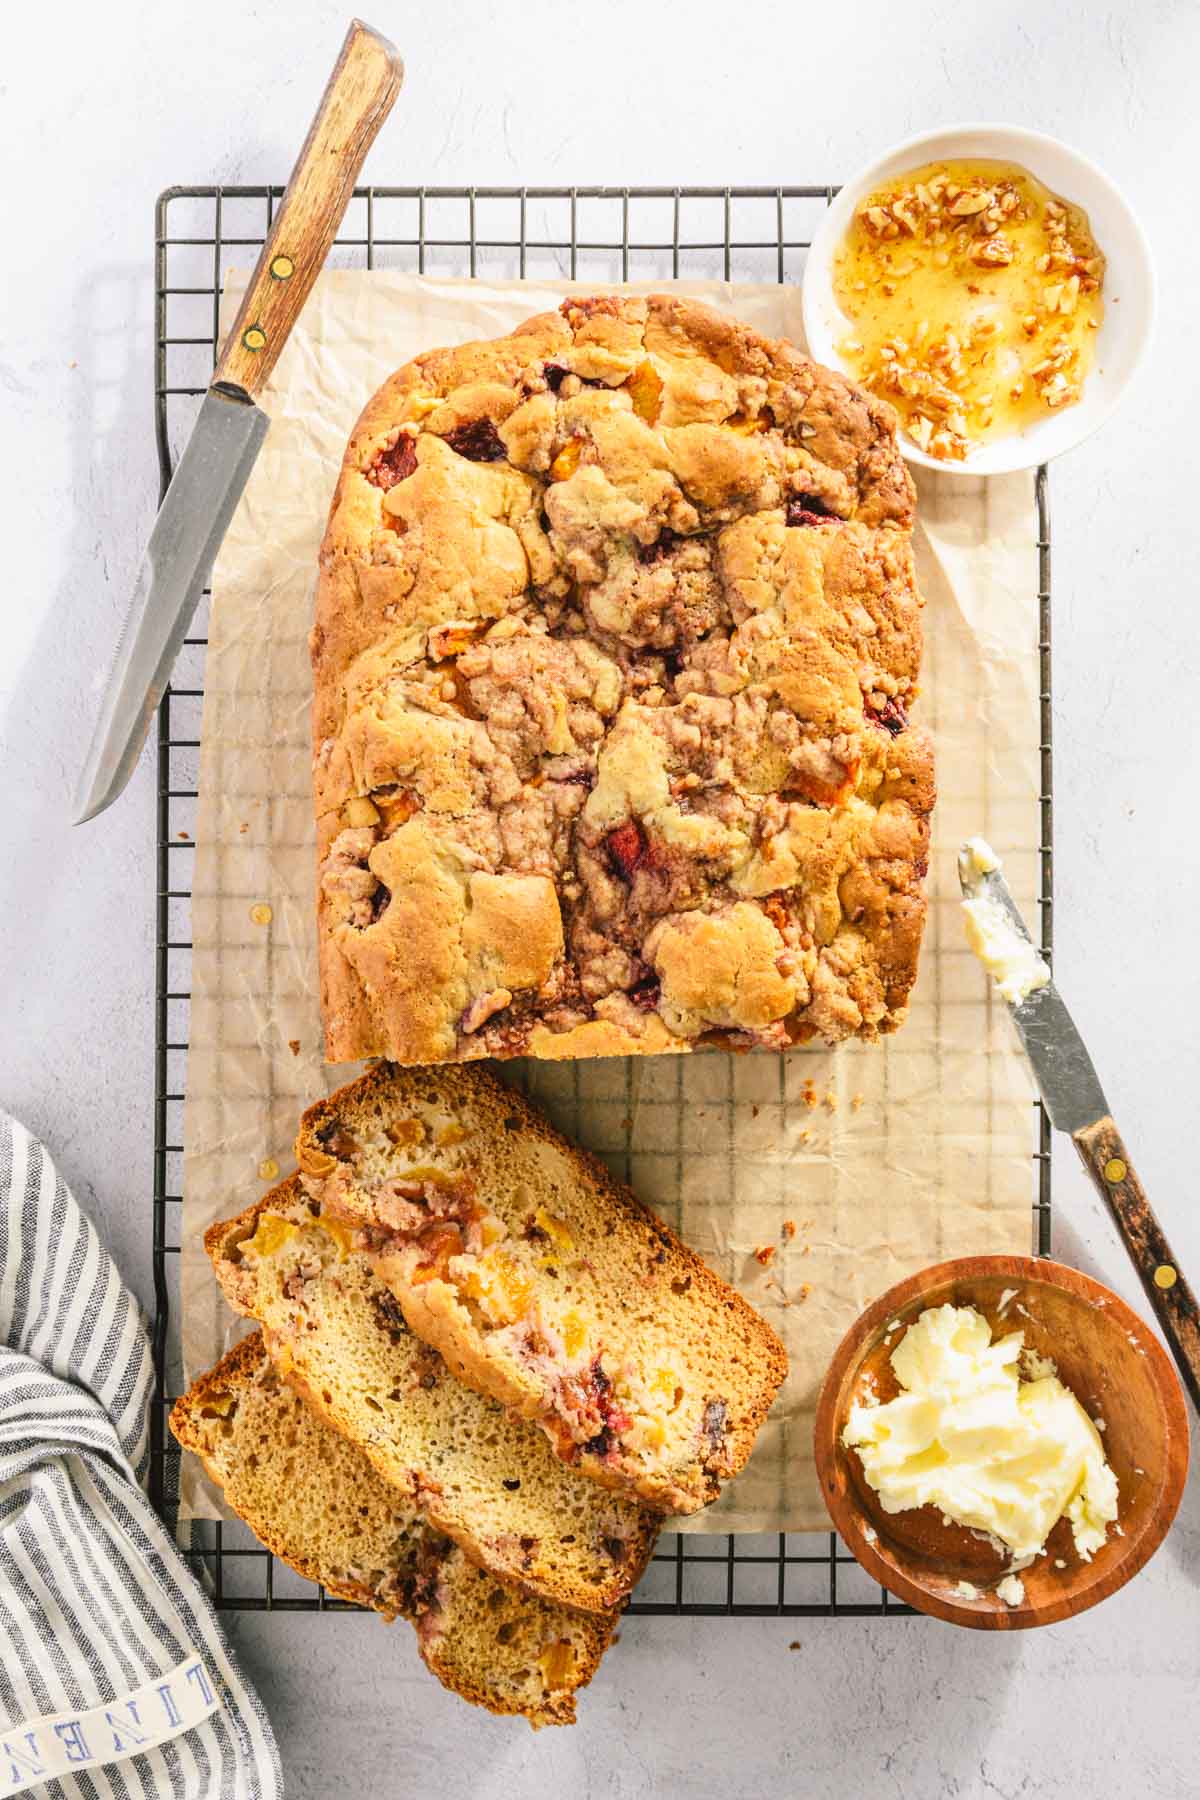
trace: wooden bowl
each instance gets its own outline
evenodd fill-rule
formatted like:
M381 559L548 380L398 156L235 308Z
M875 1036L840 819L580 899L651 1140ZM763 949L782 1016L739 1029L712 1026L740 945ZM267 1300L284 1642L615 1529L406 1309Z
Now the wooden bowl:
M815 1419L815 1459L825 1501L839 1533L864 1569L897 1597L924 1612L957 1624L983 1629L1019 1629L1060 1621L1096 1604L1132 1578L1158 1547L1172 1522L1182 1496L1188 1465L1188 1415L1173 1365L1148 1326L1114 1292L1077 1270L1047 1260L999 1255L960 1259L935 1266L891 1288L861 1316L838 1347L821 1390ZM1021 1329L1027 1346L1048 1358L1094 1420L1103 1422L1102 1441L1119 1485L1119 1519L1089 1563L1077 1555L1069 1522L1061 1518L1049 1537L1047 1552L1019 1574L1026 1594L1023 1603L1010 1607L992 1591L1006 1564L988 1542L928 1506L888 1515L865 1479L859 1457L840 1442L850 1406L869 1376L883 1402L899 1391L889 1360L905 1328L926 1308L946 1303L977 1308L998 1335ZM974 1599L954 1591L961 1580L981 1590ZM1004 1290L1017 1290L1000 1314Z

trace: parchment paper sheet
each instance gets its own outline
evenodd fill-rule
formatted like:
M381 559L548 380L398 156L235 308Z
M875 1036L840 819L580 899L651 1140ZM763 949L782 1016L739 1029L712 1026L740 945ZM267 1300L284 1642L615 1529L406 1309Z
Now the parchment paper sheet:
M835 1345L858 1312L891 1283L945 1256L1030 1249L1034 1183L1032 1086L1014 1038L962 936L954 858L961 837L981 830L1002 853L1019 903L1035 919L1038 774L1036 544L1031 477L984 481L940 474L921 483L917 564L927 602L921 716L935 731L939 789L922 968L907 1025L883 1044L740 1056L721 1053L508 1069L571 1135L596 1150L767 1316L786 1341L792 1372L747 1468L693 1530L813 1530L826 1525L809 1444L816 1391ZM378 272L323 273L263 400L273 423L214 572L202 739L193 902L193 971L186 1111L181 1267L183 1356L188 1379L209 1366L243 1329L221 1301L201 1244L204 1226L245 1206L292 1165L291 1145L301 1108L357 1071L323 1065L315 972L313 835L309 779L309 631L319 541L346 438L362 403L389 372L424 349L506 332L530 314L556 306L568 284L454 282ZM770 334L804 341L795 288L680 284ZM187 1460L184 1511L219 1515L220 1501ZM230 275L223 300L228 324L246 279ZM753 1252L770 1244L776 1255L765 1268ZM271 922L255 924L251 909L267 905Z

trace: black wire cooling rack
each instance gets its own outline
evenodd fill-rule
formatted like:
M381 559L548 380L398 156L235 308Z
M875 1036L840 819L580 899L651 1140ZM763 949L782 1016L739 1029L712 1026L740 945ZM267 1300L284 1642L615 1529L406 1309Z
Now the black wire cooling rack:
M366 188L357 190L329 259L333 266L502 279L798 281L814 227L837 188L818 185L744 188ZM190 991L190 899L208 599L206 593L158 713L154 1238L156 1404L153 1417L152 1496L170 1524L177 1520L180 1454L166 1426L180 1379L178 1334L169 1328L177 1300L182 1192L183 1105ZM223 266L255 261L283 191L281 187L171 187L156 207L156 436L163 492L215 365ZM808 1616L876 1616L909 1612L866 1576L833 1532L805 1534L665 1534L628 1610L644 1614ZM354 1610L298 1577L238 1525L202 1522L177 1527L187 1550L222 1608L287 1611ZM1042 949L1052 951L1052 768L1050 676L1050 527L1045 468L1036 478L1040 677L1040 897ZM1033 1206L1039 1254L1050 1248L1050 1126L1039 1102Z

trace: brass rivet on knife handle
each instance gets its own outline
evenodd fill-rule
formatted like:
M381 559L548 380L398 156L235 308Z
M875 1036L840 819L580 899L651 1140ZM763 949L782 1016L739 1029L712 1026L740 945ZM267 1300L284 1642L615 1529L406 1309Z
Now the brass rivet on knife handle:
M1200 1308L1152 1209L1111 1116L1076 1131L1073 1140L1087 1170L1109 1206L1192 1400L1200 1411Z
M346 210L365 157L399 92L404 68L394 45L357 19L352 24L284 194L269 235L215 370L213 384L239 389L254 399L263 388L320 270Z

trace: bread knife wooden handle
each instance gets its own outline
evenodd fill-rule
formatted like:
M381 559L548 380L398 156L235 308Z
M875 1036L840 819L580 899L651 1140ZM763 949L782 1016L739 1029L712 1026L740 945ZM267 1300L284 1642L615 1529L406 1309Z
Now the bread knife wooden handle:
M213 386L235 389L253 399L261 392L322 266L345 213L365 157L396 98L403 79L403 63L393 44L357 18L351 25L281 201L280 206L214 373Z
M1196 1298L1175 1257L1150 1204L1111 1115L1073 1132L1072 1139L1093 1183L1109 1207L1163 1333L1172 1349L1179 1372L1198 1410L1200 1406L1200 1318Z

